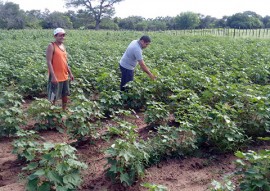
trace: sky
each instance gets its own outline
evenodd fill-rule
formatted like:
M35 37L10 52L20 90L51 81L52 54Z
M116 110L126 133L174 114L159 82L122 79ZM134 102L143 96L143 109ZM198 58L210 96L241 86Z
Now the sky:
M129 16L141 16L145 18L154 18L160 16L164 17L168 16L175 17L181 13L191 11L189 12L199 13L206 16L207 15L218 18L222 18L224 16L230 16L236 13L241 13L245 11L252 11L262 16L270 15L270 11L269 0L125 0L115 5L115 9L116 13L114 16L125 18ZM1 0L4 2L11 2L19 4L20 8L26 11L35 9L43 11L47 8L51 12L56 11L65 12L68 10L65 6L65 1L63 0Z

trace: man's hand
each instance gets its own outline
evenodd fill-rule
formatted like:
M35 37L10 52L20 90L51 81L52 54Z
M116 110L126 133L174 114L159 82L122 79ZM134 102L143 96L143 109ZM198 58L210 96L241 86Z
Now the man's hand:
M152 73L149 75L152 80L156 80L157 79L156 75L155 77Z
M51 81L53 84L57 84L58 82L57 78L54 76L53 75Z
M74 78L73 74L70 74L70 78L72 82L74 79Z
M145 64L143 60L142 60L138 61L138 62L141 68L144 72L148 74L148 75L152 80L156 80L157 77L153 75Z

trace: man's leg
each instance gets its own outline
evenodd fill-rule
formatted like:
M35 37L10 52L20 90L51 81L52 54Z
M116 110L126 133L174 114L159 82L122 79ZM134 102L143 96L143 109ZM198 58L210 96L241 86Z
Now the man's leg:
M65 110L66 110L67 106L68 98L68 96L64 96L63 98L62 96L62 109Z
M48 99L54 106L56 102L57 87L58 88L57 84L53 84L51 81L51 75L49 75L47 87L47 91Z
M121 74L121 79L120 90L122 91L126 91L126 88L124 86L129 82L134 80L134 71L132 70L125 69L124 67L120 66L121 73L122 75Z
M69 80L68 80L62 83L62 109L65 110L66 110L67 107L68 97L70 95L69 84Z
M56 103L57 97L58 87L58 83L55 84L51 82L51 77L49 77L48 86L47 85L48 100L52 103L50 104L55 105ZM55 124L54 119L52 116L48 116L47 121L48 119L48 124L52 129L54 125Z

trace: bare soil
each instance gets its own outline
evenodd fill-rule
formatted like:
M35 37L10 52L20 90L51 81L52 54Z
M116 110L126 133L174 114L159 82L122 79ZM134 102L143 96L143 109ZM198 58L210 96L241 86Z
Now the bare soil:
M155 184L159 184L167 187L171 191L202 191L209 190L209 187L212 180L220 180L224 174L232 172L235 168L234 161L236 159L233 154L228 154L216 155L205 157L189 157L182 159L169 159L147 169L145 177L138 181L132 186L127 188L122 186L119 184L115 184L106 178L104 171L104 166L106 163L106 159L104 155L104 150L109 147L111 143L100 138L96 140L91 144L85 144L77 147L78 153L80 160L88 164L88 169L83 171L83 183L78 190L81 191L143 191L148 189L142 187L141 184L147 182ZM0 140L0 191L25 191L25 179L18 175L21 175L23 165L17 160L16 155L12 154L12 142L14 138L6 138ZM54 131L39 132L47 141L56 142L69 142L68 137L64 134ZM141 132L141 136L147 136L147 131L142 112L135 117L126 119L138 126L138 131ZM105 124L110 125L112 121L105 121Z

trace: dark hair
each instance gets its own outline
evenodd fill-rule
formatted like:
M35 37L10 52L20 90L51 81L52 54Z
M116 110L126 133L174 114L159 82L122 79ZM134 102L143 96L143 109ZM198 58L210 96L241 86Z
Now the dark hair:
M145 35L141 37L140 40L142 40L146 43L152 42L151 41L151 40L149 36Z

